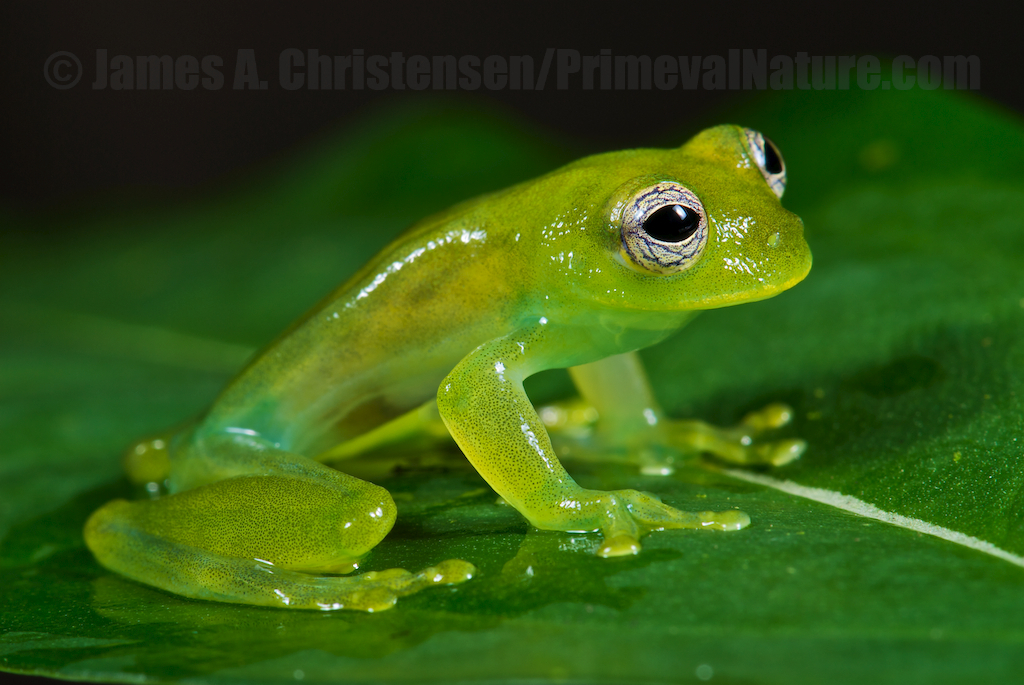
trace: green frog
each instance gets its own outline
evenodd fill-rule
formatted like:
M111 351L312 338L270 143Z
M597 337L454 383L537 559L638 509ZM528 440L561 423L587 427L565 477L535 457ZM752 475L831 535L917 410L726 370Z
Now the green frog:
M783 464L801 455L802 440L761 441L760 433L787 423L791 412L782 405L768 406L730 430L666 417L652 394L636 351L665 339L702 311L772 297L803 280L812 263L801 220L780 205L787 177L781 153L762 133L724 124L705 130L677 149L635 149L587 157L534 180L463 202L410 228L252 360L199 419L174 431L141 441L130 449L125 463L132 481L165 484L166 495L143 501L112 500L93 514L85 526L85 540L101 565L127 577L190 598L304 609L381 611L419 589L471 579L476 569L464 560L445 560L416 573L399 569L353 574L361 558L383 539L396 520L396 507L387 490L324 464L441 421L473 466L501 498L539 529L598 533L600 557L639 554L643 535L666 529L740 530L751 520L741 510L685 512L635 490L598 491L580 487L561 465L544 422L524 392L523 379L544 370L567 367L596 426L587 436L587 450L630 455L648 472L670 472L672 453L707 452L734 463Z

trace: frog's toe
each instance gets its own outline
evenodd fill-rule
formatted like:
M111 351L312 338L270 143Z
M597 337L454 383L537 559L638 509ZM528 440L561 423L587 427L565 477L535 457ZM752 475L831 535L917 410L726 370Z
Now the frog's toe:
M392 589L384 586L377 586L354 592L347 596L344 601L320 603L320 609L327 611L341 609L347 609L372 613L384 611L393 608L397 603L399 594Z
M449 559L421 571L418 575L421 581L429 585L459 584L471 579L477 573L474 565L463 560L455 559Z
M785 439L776 441L760 443L753 443L749 441L745 444L736 445L736 450L718 450L712 453L721 458L733 463L747 465L760 465L783 466L801 457L807 447L807 443L800 439Z
M641 547L639 542L634 536L623 534L612 537L606 537L596 552L597 556L604 558L627 556L639 554Z
M707 530L735 531L740 530L748 526L751 521L749 515L742 511L738 510L728 510L720 512L706 511L696 513L701 520L701 528Z
M741 425L756 433L776 429L786 425L793 419L793 410L789 405L782 403L773 403L746 415L741 422Z
M765 450L764 457L764 461L774 466L783 466L801 457L807 448L807 444L804 440L798 439L787 439L764 445Z

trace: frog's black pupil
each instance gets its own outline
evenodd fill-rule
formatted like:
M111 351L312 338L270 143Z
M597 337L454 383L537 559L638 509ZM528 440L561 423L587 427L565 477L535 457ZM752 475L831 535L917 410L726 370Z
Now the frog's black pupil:
M765 138L764 141L765 165L765 170L770 174L777 174L783 171L783 166L779 153L773 143Z
M681 242L692 236L698 228L700 221L699 215L691 208L681 205L667 205L653 212L643 223L643 229L651 236L657 240L664 242Z

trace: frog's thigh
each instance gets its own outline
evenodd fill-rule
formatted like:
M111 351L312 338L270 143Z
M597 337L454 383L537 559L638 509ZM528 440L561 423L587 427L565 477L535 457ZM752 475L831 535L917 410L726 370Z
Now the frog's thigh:
M293 455L305 475L239 475L155 500L137 502L113 501L96 512L86 524L85 540L102 565L136 580L188 597L250 604L301 608L382 610L392 606L398 597L434 584L465 580L473 570L466 562L449 561L415 575L399 569L349 578L314 577L302 572L349 572L355 560L379 542L388 533L395 519L395 507L389 494L382 488ZM323 478L307 477L323 468Z

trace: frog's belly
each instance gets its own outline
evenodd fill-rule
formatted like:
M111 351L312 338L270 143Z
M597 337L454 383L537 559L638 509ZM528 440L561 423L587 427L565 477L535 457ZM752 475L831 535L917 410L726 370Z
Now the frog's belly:
M341 297L313 314L255 360L223 392L204 420L203 430L222 431L228 428L250 429L289 450L308 455L316 454L400 415L435 396L440 382L465 355L487 340L506 334L515 326L505 315L505 303L465 301L461 299L419 297L416 290L402 289L401 297L383 298L349 307Z
M349 335L330 344L321 344L312 349L303 349L294 337L270 349L247 369L225 390L204 421L206 429L218 431L233 428L251 430L291 451L312 455L394 418L432 398L446 374L477 344L447 345L422 351L409 346L399 353L383 339L366 340L364 335Z

